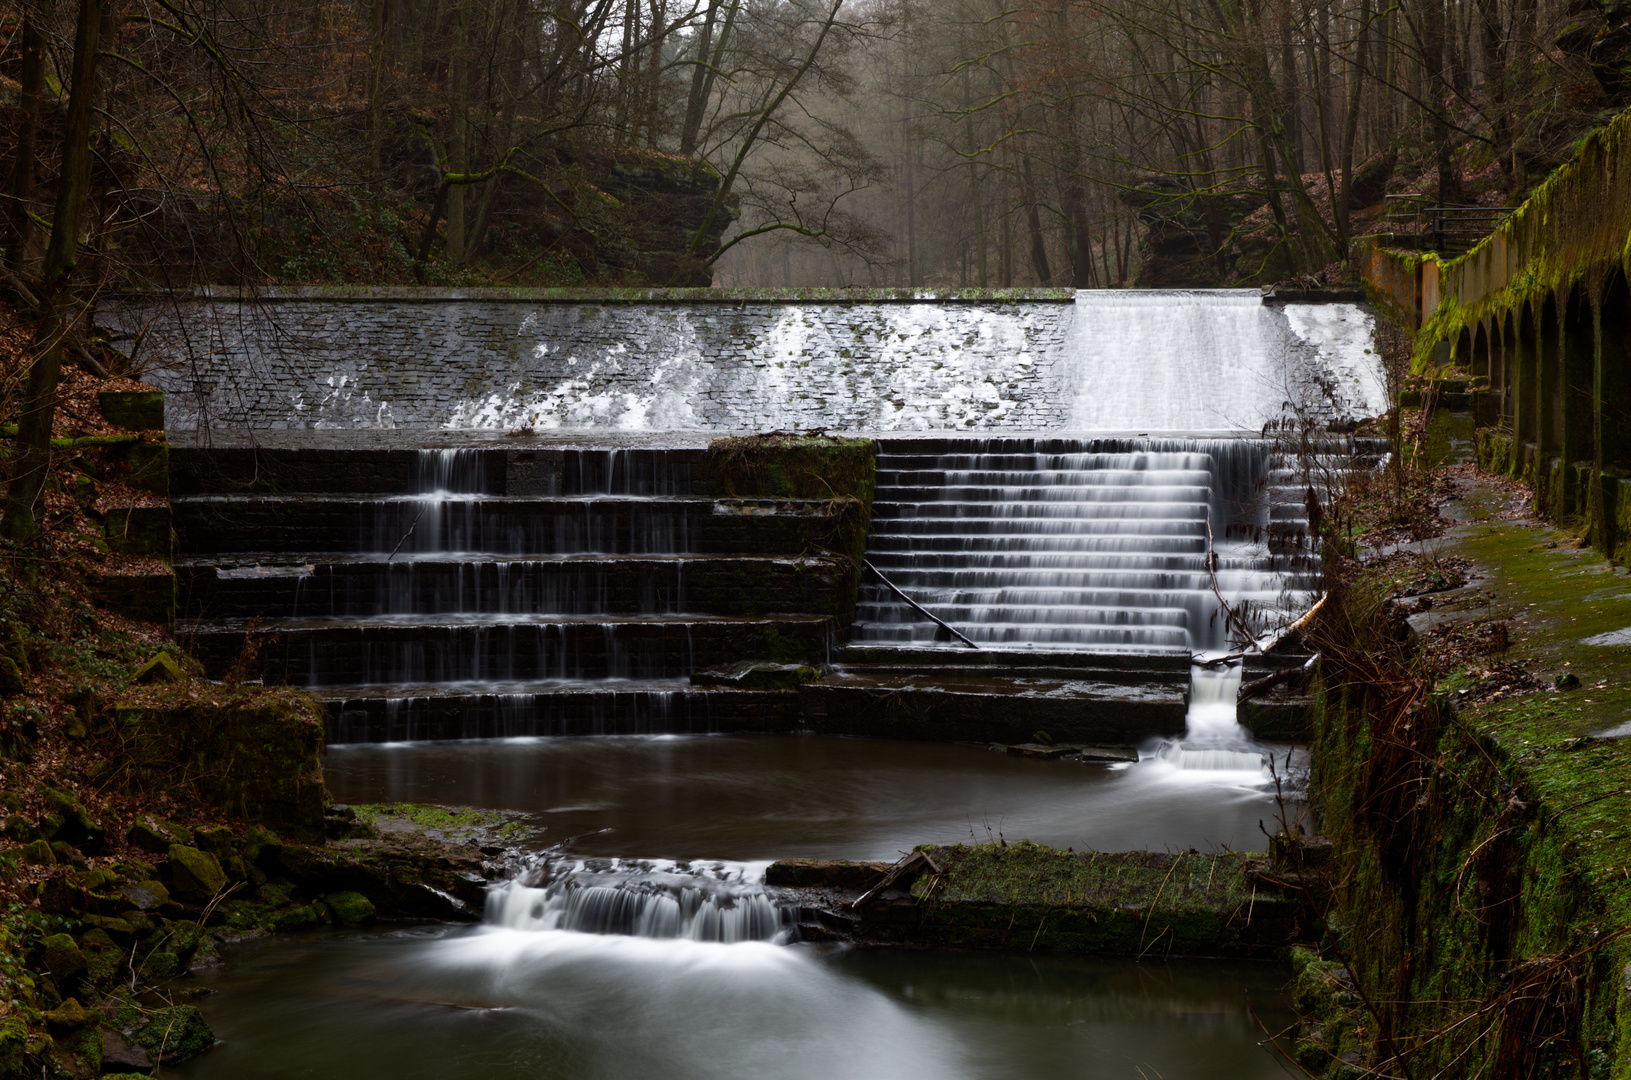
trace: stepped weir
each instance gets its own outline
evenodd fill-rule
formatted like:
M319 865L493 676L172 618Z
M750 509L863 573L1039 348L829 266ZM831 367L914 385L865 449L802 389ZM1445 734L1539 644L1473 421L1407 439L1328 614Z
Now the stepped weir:
M1253 292L1155 294L1085 293L1003 304L764 305L731 313L734 353L722 355L720 310L700 301L670 304L682 331L653 329L648 307L620 316L642 355L602 344L616 309L517 309L520 336L539 335L531 378L445 404L434 429L420 397L386 400L386 368L396 363L396 386L418 386L416 356L381 357L350 383L376 410L342 425L324 410L273 408L251 382L280 386L307 377L313 354L248 349L242 330L212 362L221 380L173 386L175 508L184 628L213 671L233 666L312 689L328 703L332 742L581 734L802 731L1014 742L1042 729L1071 740L1125 745L1183 733L1191 655L1225 647L1225 603L1269 624L1308 588L1302 480L1273 440L1237 430L1187 435L1173 429L1205 421L1265 424L1285 415L1341 421L1378 405L1366 315L1351 303L1269 305ZM790 405L873 438L871 526L860 562L834 544L844 507L816 493L736 492L706 448L710 436L755 413L788 421ZM771 688L709 674L748 660L828 668L830 677ZM364 303L303 297L285 306L298 324L375 311ZM253 445L219 406L227 382L239 401L261 394ZM462 306L467 344L503 305L489 298ZM1168 340L1209 357L1181 388ZM930 376L949 364L983 372L959 393ZM1144 432L1105 435L1068 430L1080 422ZM992 366L1006 354L1017 368L999 386ZM701 394L686 410L674 403L681 382ZM1046 420L1056 431L1036 435L1013 427ZM705 430L663 431L676 415Z
M1195 926L1230 928L1161 949L1264 956L1296 926L1214 853L1248 848L1272 810L1262 748L1236 720L1241 665L1196 665L1306 609L1319 572L1307 541L1310 471L1270 432L1286 419L1339 431L1383 408L1367 313L1353 303L1266 303L1260 294L1200 292L861 299L664 294L636 304L508 295L441 296L414 309L373 294L271 297L278 333L258 334L230 300L204 295L187 315L211 349L167 384L181 629L208 670L306 686L327 706L329 789L342 801L484 805L526 815L543 831L528 864L490 887L480 929L332 946L225 988L208 1006L229 1037L198 1075L233 1075L233 1048L303 1070L311 1057L491 1075L491 1048L445 1018L472 1014L529 1075L817 1075L1054 1076L1132 1047L1164 1077L1271 1076L1234 980L1256 981L1272 1003L1277 976L1212 972L1162 986L1031 954L1019 980L968 953L778 947L833 939L1022 948L1002 928L940 920L892 881L925 844L973 858L1019 839L1081 873L1076 848L1105 853L1090 903L1027 931L1031 945L1113 953L1144 946L1152 912L1182 859L1196 862L1173 889L1210 908ZM768 859L829 858L843 899L821 900ZM301 1024L305 1041L254 1034L265 1002ZM693 739L753 732L870 738Z

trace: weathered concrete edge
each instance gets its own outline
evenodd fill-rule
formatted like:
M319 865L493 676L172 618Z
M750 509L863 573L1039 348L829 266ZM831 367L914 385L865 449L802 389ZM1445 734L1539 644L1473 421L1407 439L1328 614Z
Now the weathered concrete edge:
M288 286L253 289L225 286L200 286L190 292L138 292L118 294L112 298L125 303L361 303L406 302L419 303L618 304L685 303L689 304L904 303L966 303L971 304L1074 303L1076 290L1064 288L948 289L867 288L656 288L642 289L552 288L536 289L488 287L454 289L431 286Z
M800 897L821 925L851 942L1107 956L1201 956L1269 959L1283 957L1285 948L1317 939L1319 925L1297 887L1286 887L1267 856L1228 852L1196 853L1066 851L1022 841L1013 844L921 845L901 864L784 858L767 868L766 884Z

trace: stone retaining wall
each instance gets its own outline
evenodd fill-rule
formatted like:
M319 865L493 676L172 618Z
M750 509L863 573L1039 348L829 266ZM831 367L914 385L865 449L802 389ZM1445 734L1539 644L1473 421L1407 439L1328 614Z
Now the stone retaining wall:
M1383 404L1366 311L1351 303L1267 303L1247 291L1076 293L1070 290L471 290L307 288L248 295L209 289L179 300L131 296L107 306L99 319L120 328L150 380L167 390L165 426L174 436L206 431L216 441L237 435L369 429L533 432L567 430L737 433L779 431L1258 429L1287 407L1326 419L1375 415Z
M303 289L246 301L207 294L171 306L127 300L109 314L131 334L146 328L139 356L153 365L146 377L168 391L166 423L170 431L396 428L686 430L763 431L824 427L847 430L1010 427L1041 429L1062 427L1069 408L1060 348L1069 325L1070 291L995 292L974 300L942 295L903 300L893 295L852 300L715 294L703 300L675 290L633 303L621 293L558 296L500 291L371 290L350 294Z

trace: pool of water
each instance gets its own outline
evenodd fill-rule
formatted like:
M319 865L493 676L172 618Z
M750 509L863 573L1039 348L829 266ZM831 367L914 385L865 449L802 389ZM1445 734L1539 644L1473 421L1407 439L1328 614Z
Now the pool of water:
M538 843L550 846L577 837L570 850L587 855L650 858L761 860L791 857L894 859L917 844L1026 839L1046 845L1107 850L1263 850L1261 824L1273 831L1279 810L1259 769L1188 769L1156 754L1125 768L1013 757L979 747L807 736L563 737L559 738L333 746L326 757L325 778L338 802L423 802L525 811L543 825Z
M229 967L204 978L215 993L198 1000L222 1044L168 1074L196 1078L389 1077L393 1080L507 1080L764 1077L782 1080L896 1077L1175 1080L1268 1080L1288 1073L1260 1040L1288 1023L1283 969L1268 965L1143 962L753 943L726 945L551 931L428 927L373 933L289 935L232 947Z

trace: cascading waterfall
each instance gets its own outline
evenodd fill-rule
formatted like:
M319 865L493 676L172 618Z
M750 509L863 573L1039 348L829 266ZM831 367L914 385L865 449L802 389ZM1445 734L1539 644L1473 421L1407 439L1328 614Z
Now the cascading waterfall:
M990 647L1149 654L1219 650L1227 643L1217 593L1270 619L1282 608L1286 594L1306 585L1306 559L1271 556L1263 534L1278 512L1267 484L1273 447L1252 439L1097 440L1035 448L1020 440L921 449L902 439L881 448L868 559L914 600L976 643ZM879 583L863 591L854 630L856 643L947 648L943 630Z
M526 874L489 891L485 921L488 926L538 932L575 932L730 944L753 941L784 943L795 935L799 908L778 902L763 886L764 864L707 863L699 864L608 859L582 860L552 855Z
M1186 736L1181 740L1166 740L1143 758L1192 773L1211 774L1215 778L1229 780L1238 778L1254 784L1268 778L1265 767L1265 749L1238 723L1236 700L1241 681L1242 667L1237 663L1216 666L1194 665L1191 670L1191 696L1186 721Z
M1301 610L1316 568L1298 544L1273 545L1302 529L1303 509L1272 444L1259 438L1064 440L987 440L950 445L893 441L881 447L869 560L917 603L983 648L1090 653L1220 655L1231 645L1222 602L1262 627ZM1264 780L1263 752L1235 720L1241 667L1192 667L1187 737L1155 747L1144 756L1149 763L1222 780ZM959 649L944 630L879 582L863 590L852 640L858 644L941 650Z

